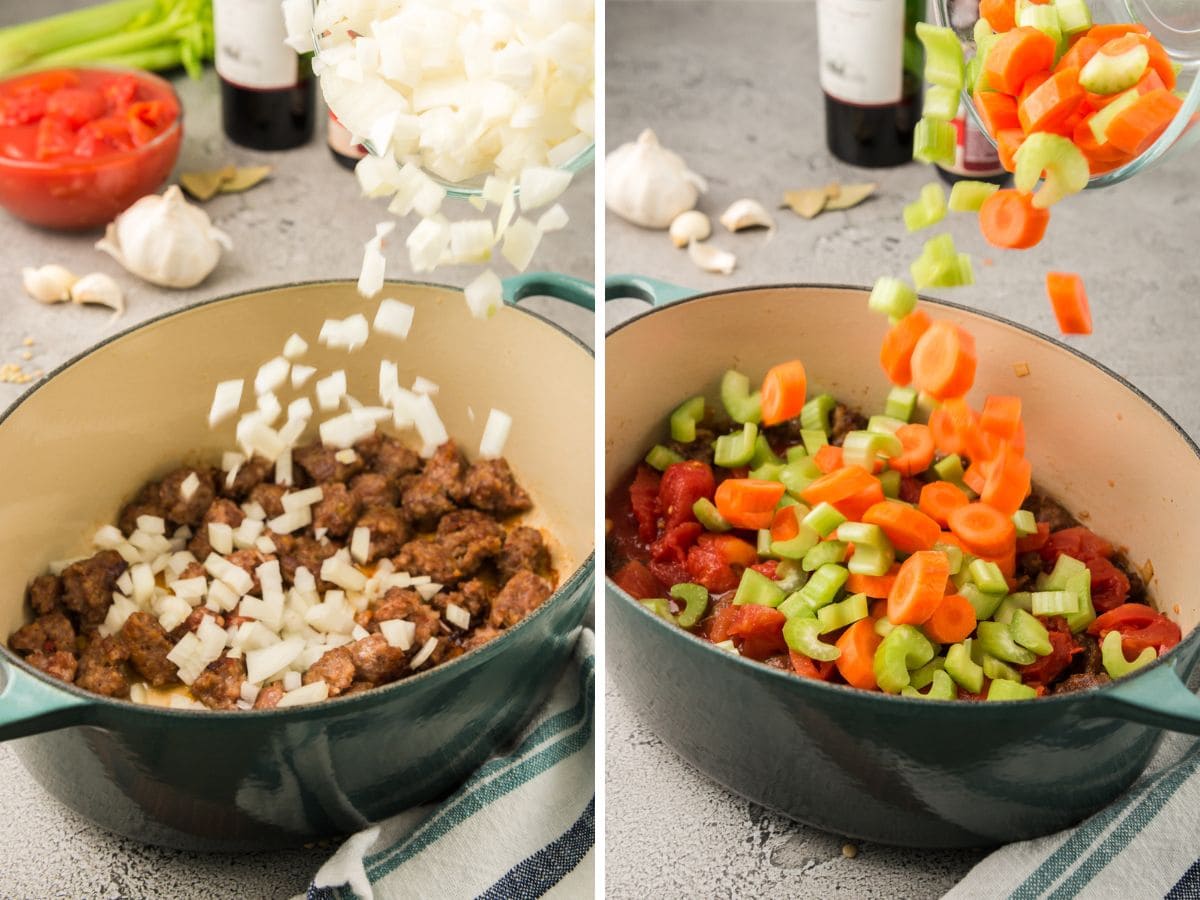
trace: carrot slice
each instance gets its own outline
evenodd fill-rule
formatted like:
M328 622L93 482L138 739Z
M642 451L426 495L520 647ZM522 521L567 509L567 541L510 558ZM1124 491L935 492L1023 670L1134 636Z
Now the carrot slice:
M1153 68L1148 68L1138 81L1132 88L1142 95L1158 90L1166 90L1166 86L1163 80ZM1125 92L1119 92L1107 95L1097 94L1088 92L1085 98L1085 103L1095 111L1103 108L1121 97Z
M940 321L932 324L919 339L913 351L911 359L912 380L915 386L939 400L965 395L973 385L977 360L974 338L965 329L948 322Z
M895 385L907 386L912 381L911 364L912 352L920 338L933 322L925 311L918 308L890 328L883 341L880 356L881 365L889 380Z
M1085 286L1080 276L1076 273L1058 272L1049 272L1046 276L1046 289L1061 332L1065 334L1092 334L1091 313Z
M778 424L799 415L805 403L807 382L805 369L802 362L797 359L774 366L766 373L761 390L761 407L762 423L767 426Z
M989 134L996 135L1002 130L1020 128L1020 122L1016 100L1009 95L996 91L982 91L976 88L973 97L975 108Z
M1087 37L1094 39L1102 45L1130 33L1149 35L1149 31L1145 26L1135 23L1106 23L1092 26L1086 33Z
M1076 126L1071 136L1072 140L1088 161L1090 174L1094 176L1123 163L1132 158L1126 153L1116 148L1107 141L1103 144L1097 142L1089 121L1085 116Z
M1069 68L1081 69L1099 50L1103 43L1089 34L1082 34L1072 46L1059 60L1054 69L1055 73Z
M821 472L827 474L843 467L843 451L841 447L827 444L820 447L813 457L814 462Z
M987 21L993 30L998 33L1010 31L1015 27L1015 0L980 0L979 7L979 16Z
M787 541L799 535L800 524L795 505L780 508L775 511L770 527L770 533L772 541Z
M1159 77L1162 81L1166 90L1171 91L1175 90L1177 78L1174 64L1161 43L1151 36L1146 35L1141 38L1149 53L1149 66Z
M878 688L874 672L874 657L882 638L875 632L873 619L867 618L855 622L845 630L835 643L841 653L835 661L838 671L848 684L862 690L874 690Z
M875 502L883 499L882 488L878 479L858 466L847 466L835 470L813 481L800 494L807 504L814 506L821 502L828 502L849 518L857 520L863 511Z
M895 582L888 598L888 618L894 625L905 624L920 625L928 620L942 600L949 575L949 561L946 555L939 551L924 550L913 554L901 565Z
M948 523L952 531L961 541L965 549L978 556L998 557L1004 555L1015 543L1015 526L1008 516L987 504L975 502L954 510L948 515Z
M964 484L977 494L981 493L986 483L988 467L984 461L978 460L972 462L970 466L964 472L962 478Z
M1018 510L1030 492L1032 467L1030 463L1014 450L1009 442L1002 442L999 452L986 471L986 480L982 487L977 490L982 502L1010 516Z
M1002 439L1011 441L1015 436L1020 425L1022 405L1020 397L1008 395L993 395L986 398L979 422L981 429Z
M905 504L890 500L886 500L869 508L861 517L864 523L877 525L883 531L894 548L902 553L907 554L930 549L936 542L940 534L940 526L936 521L919 510Z
M899 568L899 564L894 564L887 574L876 576L852 573L847 577L846 588L847 592L854 594L861 593L871 598L886 600L895 581ZM879 618L886 614L886 604L877 616L873 610L872 617Z
M1109 124L1105 134L1109 144L1133 156L1138 156L1151 146L1168 126L1182 105L1182 100L1168 90L1156 90L1140 96L1132 105L1118 114Z
M922 487L919 498L918 509L943 527L947 526L949 514L954 510L967 505L970 501L962 490L950 482L940 481L928 483ZM941 540L941 534L934 543Z
M1020 27L1010 30L999 37L990 49L984 62L983 70L991 87L1012 95L1018 94L1022 86L1031 75L1049 70L1053 67L1057 46L1053 38L1035 28Z
M874 599L869 608L869 612L871 620L876 620L886 617L887 609L887 601L886 597ZM891 578L894 584L894 573L889 571L889 575L879 577ZM899 563L892 567L897 573L899 569ZM849 586L849 578L846 585Z
M1050 216L1048 209L1037 209L1032 204L1032 195L1023 194L1013 189L1002 189L991 194L984 202L979 211L980 229L985 239L994 246L1009 249L1026 249L1039 243L1044 235Z
M1086 93L1079 83L1079 68L1069 67L1050 76L1019 102L1018 113L1022 126L1027 133L1051 130L1065 122L1068 117L1073 114L1083 101Z
M874 483L842 501L833 505L850 520L860 521L867 509L885 499L881 483L876 479ZM854 544L850 544L850 553L852 554Z
M906 424L896 430L895 436L901 443L903 447L902 453L887 460L889 467L899 472L903 475L914 476L926 470L932 464L935 449L933 436L928 426L919 424Z
M977 623L974 607L966 598L958 594L946 594L922 628L927 637L938 643L955 643L965 640L975 628Z
M723 517L735 527L758 530L769 528L773 519L775 507L785 491L783 484L758 479L742 478L728 478L718 486L715 496L715 504Z
M1026 137L1023 130L1017 127L1003 129L995 134L998 155L1005 170L1011 173L1015 171L1015 155Z

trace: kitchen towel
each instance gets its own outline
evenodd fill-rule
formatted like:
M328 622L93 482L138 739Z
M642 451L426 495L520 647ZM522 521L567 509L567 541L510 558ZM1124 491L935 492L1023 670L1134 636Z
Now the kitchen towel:
M391 900L425 898L592 898L594 890L595 779L594 766L594 635L584 628L570 663L542 710L504 754L493 757L445 802L411 810L349 838L316 874L307 892L307 900Z
M1094 898L1200 900L1200 741L1195 736L1168 733L1143 776L1113 803L1074 828L1032 840L1007 845L982 860L946 896L946 900L969 900L1058 898Z

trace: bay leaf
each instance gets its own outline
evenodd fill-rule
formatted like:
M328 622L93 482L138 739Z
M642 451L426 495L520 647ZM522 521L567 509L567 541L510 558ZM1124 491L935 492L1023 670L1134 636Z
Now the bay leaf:
M828 198L825 209L833 211L849 209L861 203L870 197L877 188L877 183L859 183L855 184L838 185L839 189L837 194Z

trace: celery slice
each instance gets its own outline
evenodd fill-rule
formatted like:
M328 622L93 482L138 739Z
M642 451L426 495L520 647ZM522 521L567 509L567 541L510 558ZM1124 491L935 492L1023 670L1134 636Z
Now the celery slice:
M886 458L897 456L903 452L903 445L893 434L868 431L851 431L845 436L842 446L844 464L860 466L869 472L873 471L876 463Z
M1032 593L1032 613L1037 616L1052 616L1078 613L1080 605L1078 595L1064 589L1063 591L1041 591Z
M880 637L886 637L896 626L885 616L875 620L874 630Z
M1102 661L1104 667L1109 676L1115 679L1148 665L1157 658L1157 651L1152 647L1145 647L1135 660L1129 661L1125 656L1122 638L1120 632L1114 630L1107 633L1101 643Z
M1032 206L1041 209L1047 209L1066 196L1084 190L1090 177L1089 165L1081 150L1068 138L1047 132L1034 132L1023 141L1015 156L1014 184L1023 194L1032 192L1039 178L1044 178L1043 186L1033 195Z
M830 417L836 406L836 399L828 394L820 394L807 401L802 408L800 415L800 424L802 430L829 432L831 428Z
M695 501L693 505L693 513L697 520L707 531L719 533L729 531L733 526L722 516L710 499L702 497Z
M733 600L733 605L743 605L750 604L777 607L784 599L784 592L773 581L754 569L748 567L744 571Z
M1015 682L1021 682L1021 676L1018 671L1006 663L987 653L983 653L980 664L986 677L993 681L1004 680Z
M887 398L884 411L886 416L900 420L906 423L911 421L917 405L917 392L911 387L893 387L890 391Z
M840 649L833 645L822 642L819 637L822 627L820 620L798 616L790 619L784 624L783 637L789 648L815 660L827 662L836 660L840 655Z
M1066 554L1061 554L1051 572L1045 576L1044 582L1038 585L1039 589L1050 590L1062 590L1067 588L1067 579L1071 576L1089 572L1086 565L1080 561Z
M723 376L720 388L720 396L725 410L732 419L740 424L749 423L757 423L761 421L761 392L750 392L750 382L747 376L735 370L728 370Z
M1080 71L1079 82L1084 89L1096 94L1111 95L1133 88L1149 66L1149 52L1145 44L1137 43L1128 50L1115 56L1100 52L1095 53Z
M911 673L909 686L915 690L922 690L930 685L933 681L935 672L944 670L946 659L941 656L935 656L932 660Z
M968 569L972 580L976 586L986 593L995 594L1006 594L1008 590L1008 584L999 567L996 563L980 559L975 559L969 565Z
M948 202L948 208L955 212L977 212L989 196L999 190L999 185L984 182L964 180L957 182L952 186Z
M705 407L704 396L695 396L683 402L670 415L670 431L672 440L684 443L690 443L696 439L696 423L703 418Z
M1031 510L1020 509L1011 516L1018 538L1027 536L1038 532L1036 518Z
M1012 680L997 679L992 681L986 699L990 701L1001 701L1024 700L1036 698L1037 694L1036 689Z
M877 525L855 522L846 522L837 527L837 540L853 544L856 550L847 563L849 571L855 574L878 576L885 575L895 561L895 551L882 529Z
M928 691L922 693L912 685L904 687L901 692L903 696L919 698L928 700L943 701L957 699L957 691L954 683L948 674L941 669L936 669L931 676L931 684Z
M879 688L888 693L897 694L911 682L910 672L928 663L935 655L933 644L915 627L906 624L896 626L885 636L876 651L874 659L874 671Z
M778 555L771 551L772 538L769 529L759 529L756 533L756 550L759 557L766 559L779 559Z
M655 598L637 601L657 616L673 624L675 623L675 619L670 610L669 602L663 598Z
M927 118L936 120L951 121L956 117L961 97L960 89L931 84L926 86L922 109L922 115ZM968 80L967 69L964 69L964 81Z
M833 602L848 578L849 574L848 570L842 566L834 564L822 564L813 574L799 593L804 596L806 603L814 610L818 610L822 607Z
M1021 27L1031 27L1043 32L1053 39L1058 47L1060 55L1064 47L1064 35L1060 22L1058 12L1054 6L1050 5L1031 4L1020 10L1017 16L1017 25Z
M915 291L900 279L886 276L882 276L876 280L868 300L868 309L888 315L890 319L896 320L908 315L915 308L918 298Z
M682 583L673 586L670 590L671 596L685 604L684 608L675 617L676 624L684 628L690 628L695 626L703 616L707 609L709 601L709 592L702 585L690 583Z
M786 451L786 463L791 464L809 456L806 448L801 444L788 447Z
M1015 643L1032 651L1039 656L1045 656L1053 652L1053 646L1049 638L1049 634L1045 626L1032 614L1022 609L1017 609L1009 625L1009 629Z
M741 431L719 436L714 443L714 464L724 468L737 468L748 465L753 457L758 433L757 426L750 422L746 422Z
M802 428L800 432L803 443L807 453L810 455L815 455L819 448L828 444L826 432L822 430L806 429Z
M918 22L915 29L917 38L924 45L926 56L924 75L927 82L957 91L962 90L964 69L964 56L961 42L954 30L948 27L933 26L925 22Z
M678 453L663 445L655 445L647 454L644 461L653 468L662 471L674 464L683 462L684 458Z
M775 454L765 436L760 432L755 441L753 455L750 462L751 467L757 468L766 464L783 465L785 460Z
M807 581L808 575L797 561L784 559L778 564L775 582L779 588L789 595L799 590Z
M814 530L819 536L823 538L834 532L842 523L846 522L846 517L828 502L823 501L813 507L810 511L802 520L802 524Z
M788 560L802 560L809 551L820 542L820 535L813 529L801 523L800 529L796 536L787 540L779 541L771 541L769 545L770 552L774 555Z
M977 632L980 644L984 651L1002 661L1022 665L1032 664L1038 658L1034 652L1018 644L1015 640L1008 625L993 621L982 621L978 623Z
M944 670L954 681L964 689L972 693L979 693L982 689L982 684L984 675L983 668L972 660L967 646L961 642L951 646L947 652Z
M790 495L798 495L814 481L823 474L810 457L800 457L782 467L776 479L782 483Z
M977 620L981 622L994 616L1004 599L1004 595L986 594L973 584L967 583L958 588L958 592L970 602L975 611Z
M1078 633L1082 631L1096 619L1096 612L1091 597L1091 581L1090 572L1086 571L1069 576L1065 581L1065 589L1071 592L1078 598L1079 608L1076 613L1070 613L1065 616L1067 623L1072 633Z
M812 548L805 556L802 562L803 569L810 572L817 571L826 565L840 563L844 560L848 548L845 542L833 540L831 541L823 541Z
M911 264L910 269L914 282L918 289L929 287L950 287L971 284L973 280L969 258L966 254L958 253L950 234L941 234L926 242L920 256Z
M1093 19L1087 0L1054 0L1054 6L1057 12L1062 33L1069 37L1088 30L1093 26Z
M950 544L946 544L938 542L934 544L932 549L944 553L948 559L951 575L957 574L962 570L964 563L964 553L961 548L956 545Z
M784 466L783 464L765 463L764 464L749 471L748 477L766 481L779 481Z
M889 499L896 499L899 497L901 484L901 474L897 471L889 469L881 473L878 476L884 496Z
M950 165L955 161L956 133L954 126L949 122L922 117L918 121L914 131L914 143L913 158L918 161L934 164Z
M865 594L860 593L853 595L842 601L824 606L817 611L817 618L821 625L821 635L843 628L868 616L868 599Z
M1086 121L1097 143L1102 145L1108 143L1107 130L1111 122L1120 114L1136 103L1140 95L1135 89L1130 89L1109 103L1102 109L1088 117Z
M816 612L808 603L801 590L797 589L786 598L777 608L788 620L796 617L815 618Z
M932 182L922 186L918 199L904 207L903 216L906 227L909 232L920 230L938 223L945 217L947 206L945 190L940 183Z

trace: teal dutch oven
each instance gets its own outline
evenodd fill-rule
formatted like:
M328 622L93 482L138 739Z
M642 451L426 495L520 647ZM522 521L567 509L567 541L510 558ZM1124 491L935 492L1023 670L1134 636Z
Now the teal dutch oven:
M413 304L416 318L406 341L376 334L354 355L316 345L323 319L373 312L378 303L362 301L351 282L291 285L207 302L140 325L77 357L29 392L0 419L0 597L0 636L6 637L26 620L25 584L52 561L88 553L87 540L139 486L186 460L212 462L234 444L232 425L211 431L205 421L216 381L253 375L294 330L311 339L305 362L326 371L342 367L358 396L374 396L381 358L397 360L402 384L422 375L439 383L438 407L450 434L472 453L491 407L507 411L515 421L504 452L535 501L534 523L549 531L560 580L556 593L526 619L479 649L391 686L306 707L242 712L170 710L110 700L55 681L28 666L5 648L0 654L0 732L30 773L52 796L105 828L141 841L191 850L235 851L281 847L355 831L409 807L444 797L529 720L566 664L593 594L593 360L588 348L554 325L510 304L486 322L470 318L461 290L431 285L389 282L382 294ZM534 275L508 282L508 300L550 294L592 309L592 286L554 275Z
M1200 700L1184 685L1200 657L1200 602L1195 583L1194 547L1200 546L1200 450L1160 408L1118 375L1058 342L1001 319L936 300L923 300L930 313L970 328L981 351L972 403L989 394L1020 394L1028 437L1028 453L1039 486L1127 551L1136 564L1152 563L1151 591L1161 609L1180 624L1186 639L1158 662L1107 687L1023 702L943 703L887 696L800 678L732 655L653 616L610 581L606 585L607 662L617 688L662 739L700 771L753 802L825 831L891 844L924 847L986 846L1046 834L1069 826L1110 803L1140 775L1166 729L1200 735ZM658 306L612 329L606 340L606 490L612 492L650 446L664 439L667 415L681 399L703 391L715 403L721 372L734 366L758 378L770 364L797 357L804 361L811 385L861 409L882 409L888 387L876 361L887 320L868 312L864 289L815 285L765 287L688 297L687 291L637 277L617 277L607 287L608 298L637 297Z

